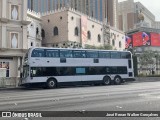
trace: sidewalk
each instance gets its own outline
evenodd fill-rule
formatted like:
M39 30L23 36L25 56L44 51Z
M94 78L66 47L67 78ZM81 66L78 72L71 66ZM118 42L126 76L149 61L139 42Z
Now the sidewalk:
M160 77L136 77L135 80L136 78L135 82L155 82L160 81Z
M10 90L21 89L23 87L18 86L20 87L10 86L6 86L8 87L0 87L0 90Z

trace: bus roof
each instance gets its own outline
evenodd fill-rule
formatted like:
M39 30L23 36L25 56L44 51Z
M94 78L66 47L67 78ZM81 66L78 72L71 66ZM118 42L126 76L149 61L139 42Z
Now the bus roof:
M46 47L34 47L30 48L31 50L38 49L52 49L65 50L85 50L83 51L87 50L90 51L88 50L95 51L110 51L113 52L111 51L116 52L128 52L132 53L130 51L126 51L112 50L98 49L91 49L77 48L60 48Z

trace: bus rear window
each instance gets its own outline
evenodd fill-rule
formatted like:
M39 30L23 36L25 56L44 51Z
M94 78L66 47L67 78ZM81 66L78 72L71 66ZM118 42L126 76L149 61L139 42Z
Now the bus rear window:
M43 49L34 49L32 52L31 58L32 57L45 57L45 50Z
M121 58L127 59L131 59L131 53L127 52L121 52Z

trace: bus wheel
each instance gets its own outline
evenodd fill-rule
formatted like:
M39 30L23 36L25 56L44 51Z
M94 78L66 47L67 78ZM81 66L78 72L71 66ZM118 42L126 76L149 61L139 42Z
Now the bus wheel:
M47 88L52 89L57 87L57 81L54 79L49 79L47 82Z
M121 78L122 77L117 76L114 78L114 82L116 85L120 85L122 81Z
M109 76L105 76L103 79L103 84L106 85L110 85L111 83L111 78Z

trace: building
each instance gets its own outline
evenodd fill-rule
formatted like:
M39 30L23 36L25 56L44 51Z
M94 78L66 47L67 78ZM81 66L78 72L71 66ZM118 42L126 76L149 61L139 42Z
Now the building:
M41 19L41 15L37 13L30 10L27 10L27 20L32 22L27 26L27 34L28 44L28 48L33 47L40 47L42 44L42 35L41 37L42 29L41 24L42 20Z
M116 27L117 23L117 6L118 0L28 0L28 8L34 11L42 13L49 11L60 9L68 6L87 15L97 19L98 20L102 21L106 19L107 17L107 23L108 21L110 25Z
M104 36L104 26L108 25L107 24L96 20L80 12L70 8L65 8L60 10L59 10L46 13L47 14L42 14L42 28L43 28L45 32L45 36L43 39L43 43L42 41L43 46L50 47L66 47L64 48L71 47L84 47L87 45L97 46L101 46L109 44L115 49L120 50L124 50L125 48L125 36L124 32L121 31L109 26L108 28L108 32L109 36L111 35L112 36L107 38L105 37Z
M160 21L155 21L154 26L153 24L154 28L159 29L160 29Z
M18 81L20 76L20 70L22 63L22 58L25 52L28 48L27 43L27 25L31 22L27 21L27 1L23 0L24 1L18 0L0 0L0 86L7 85L18 85ZM5 81L3 81L4 79L5 77Z
M139 2L134 2L134 0L128 0L126 1L125 1L118 3L118 22L119 20L118 24L118 28L121 30L122 30L126 32L129 30L134 29L138 27L139 27L140 20L139 17L141 11L144 17L144 25L142 26L149 27L154 27L155 20L155 16L144 6Z
M110 45L113 46L113 49L118 50L124 50L125 48L125 36L124 32L121 31L116 28L112 27L110 27Z

